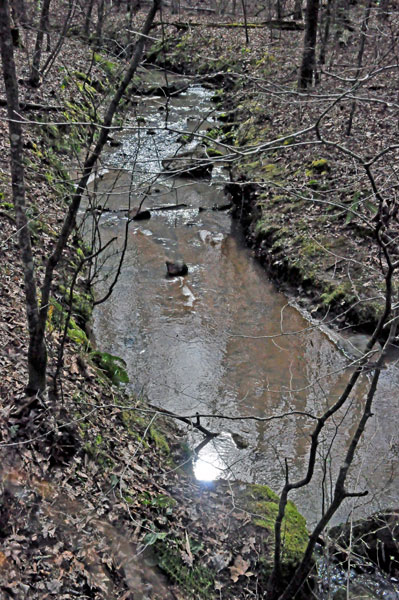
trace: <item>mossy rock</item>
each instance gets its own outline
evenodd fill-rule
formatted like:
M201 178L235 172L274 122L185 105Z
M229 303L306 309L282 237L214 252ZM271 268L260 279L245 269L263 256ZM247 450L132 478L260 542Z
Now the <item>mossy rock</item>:
M301 515L295 505L292 501L288 501L285 511L282 528L282 537L283 541L282 550L282 558L283 576L288 578L292 575L294 570L302 558L306 548L308 540L308 535L305 518ZM273 545L274 539L274 526L278 511L279 496L266 485L249 485L244 496L249 510L252 514L252 523L256 526L266 530L270 536L270 540ZM264 559L265 568L268 573L271 568L271 560Z
M327 159L322 158L320 159L313 160L307 173L311 176L311 174L315 174L324 175L330 172L331 168Z
M266 178L272 180L279 179L284 172L284 167L281 166L274 163L273 163L262 164L261 169L262 175L266 176Z

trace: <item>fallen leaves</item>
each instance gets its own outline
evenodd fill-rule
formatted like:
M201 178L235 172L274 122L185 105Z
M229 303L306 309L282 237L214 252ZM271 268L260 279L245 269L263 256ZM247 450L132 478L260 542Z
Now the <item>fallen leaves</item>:
M242 556L238 555L235 559L234 564L229 568L231 575L231 579L233 582L237 582L239 577L246 574L250 566L250 561L244 560Z

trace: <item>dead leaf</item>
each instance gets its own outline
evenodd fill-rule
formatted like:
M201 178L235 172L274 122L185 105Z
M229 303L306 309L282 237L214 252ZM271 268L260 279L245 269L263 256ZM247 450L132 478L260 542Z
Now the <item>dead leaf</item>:
M181 554L183 561L191 567L192 567L193 563L193 556L191 550L190 543L188 535L186 530L185 535L185 550Z
M0 570L1 570L5 569L8 565L8 563L7 558L3 552L0 552Z
M46 583L48 591L52 594L58 594L62 586L62 584L60 581L53 579Z
M239 555L235 558L234 565L230 567L229 567L231 574L231 580L236 583L239 577L239 576L244 575L247 571L250 565L250 562L243 559L241 555Z

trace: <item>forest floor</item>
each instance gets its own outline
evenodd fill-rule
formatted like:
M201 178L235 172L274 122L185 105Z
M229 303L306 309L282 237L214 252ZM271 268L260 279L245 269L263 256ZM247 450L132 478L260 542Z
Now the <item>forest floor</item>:
M6 109L0 106L0 268L1 344L0 419L2 470L0 513L0 598L61 598L262 598L265 577L262 560L272 551L267 529L254 523L254 515L264 514L266 500L275 507L275 499L264 487L242 491L239 486L226 484L202 487L181 469L191 459L182 451L184 435L147 407L141 399L128 398L110 382L83 329L91 301L82 274L79 279L74 331L67 338L57 393L32 403L25 395L28 334L26 326L23 277L10 192ZM343 46L336 42L327 61L332 75L323 74L316 94L293 92L304 33L263 28L249 30L250 44L246 44L243 28L163 28L166 39L162 53L150 52L150 61L214 83L227 124L211 136L222 144L231 143L232 196L241 209L250 242L276 278L287 281L310 310L322 317L332 309L342 324L353 323L368 328L379 312L383 295L379 250L372 235L375 201L363 167L353 155L359 153L366 161L389 144L395 145L397 114L395 82L385 70L366 80L361 90L366 99L357 103L352 135L344 137L354 95L348 94L325 114L322 132L334 145L321 144L312 130L305 140L295 132L307 128L353 78L353 66L358 44L360 9L354 18L354 29ZM76 95L83 93L76 74L90 72L90 79L109 85L114 55L95 65L86 44L74 36L66 38L60 57L38 90L25 84L34 41L31 30L22 30L22 48L15 50L22 102L45 106L46 110L22 110L25 134L27 201L39 281L62 219L68 192L64 179L64 163L71 161L71 144L63 124L83 115L74 114ZM55 373L67 306L65 288L75 269L80 247L75 239L57 276L47 338L50 375ZM375 163L378 186L395 194L395 150L383 164ZM375 47L368 45L364 64L374 64ZM196 22L208 23L207 16L195 16ZM161 37L161 27L153 29L154 37ZM75 160L81 156L82 148L75 147ZM297 514L296 530L304 531ZM349 155L339 148L340 143L351 150Z

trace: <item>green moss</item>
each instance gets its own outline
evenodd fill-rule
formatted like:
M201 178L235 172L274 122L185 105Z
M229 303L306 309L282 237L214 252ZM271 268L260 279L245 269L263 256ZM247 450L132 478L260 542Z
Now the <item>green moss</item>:
M77 324L71 316L68 329L68 337L73 341L79 345L83 346L86 352L89 348L90 344L86 334Z
M151 426L149 433L151 438L155 445L160 451L161 453L165 455L169 455L170 453L170 449L168 444L164 435L159 432L156 428L152 427Z
M124 410L121 414L122 423L129 433L130 434L137 435L137 426L143 429L146 427L146 423L144 419L140 416L136 414L135 410Z
M92 313L92 308L93 300L91 295L92 294L78 291L74 291L72 297L72 310L75 316L81 324L88 322L90 320ZM68 287L60 284L59 288L63 296L66 303L69 304L70 300L70 291ZM78 249L76 253L83 252L81 249ZM80 259L82 257L78 254Z
M324 253L323 249L320 244L317 243L311 239L307 238L304 239L302 236L298 236L294 241L300 243L301 247L301 252L303 256L311 258L317 255Z
M98 91L93 87L86 82L76 81L76 86L81 94L88 97L89 99L93 99Z
M263 175L264 173L268 179L275 179L279 178L284 171L283 167L274 163L269 163L262 165L261 169Z
M10 211L8 210L13 210L14 207L12 202L4 201L2 202L0 202L0 208L3 210ZM1 198L1 194L0 196Z
M251 499L255 501L262 501L266 500L267 501L278 502L279 498L277 494L271 490L271 488L265 485L256 484L252 484L249 489L248 493Z
M121 412L121 417L122 423L129 433L137 434L137 430L143 431L147 428L148 422L144 418L139 415L135 409L126 409ZM164 435L160 433L156 427L152 426L149 431L149 437L159 449L169 455L170 452L169 446ZM126 404L129 405L130 401L127 400ZM120 402L123 402L121 398Z
M115 465L115 464L111 457L107 454L106 450L102 448L102 441L99 443L93 443L89 442L85 443L83 447L87 455L98 465L104 470L112 469Z
M301 559L306 548L308 540L308 533L306 527L306 521L297 509L293 502L288 501L282 525L282 552L283 570L291 570ZM253 522L256 526L267 529L272 538L274 537L274 528L275 522L278 512L278 507L279 497L268 486L252 485L248 489L247 494L249 509L254 514Z
M171 513L177 504L177 501L172 497L165 494L159 494L154 496L148 492L142 492L137 497L140 503L145 506L150 506L159 510L167 513L165 514L171 514Z
M157 558L158 565L167 575L173 582L179 586L180 591L185 593L185 597L193 599L214 599L214 588L215 572L206 567L197 565L195 558L193 564L190 568L182 561L181 554L184 549L179 547L177 543L169 539L164 539L156 542L154 546L154 552ZM192 547L190 551L194 554Z
M93 57L95 62L96 62L103 71L112 79L115 75L117 67L116 63L113 62L105 58L100 54L98 53L94 53Z
M318 181L313 179L311 179L307 184L308 187L312 189L319 189L320 185Z
M210 157L219 157L223 156L223 152L215 148L211 147L207 148L207 153L209 156Z
M320 174L329 172L331 168L327 160L328 159L318 159L311 162L311 169L315 172Z
M346 282L336 286L329 285L330 290L325 292L319 297L324 305L329 306L343 300L347 299L348 303L352 300L352 296L350 292L350 284Z
M125 361L119 357L106 352L101 352L96 350L90 353L90 358L94 365L96 365L101 375L104 376L111 381L111 383L117 386L121 384L125 384L129 382L129 378L126 369L125 370L126 365Z

